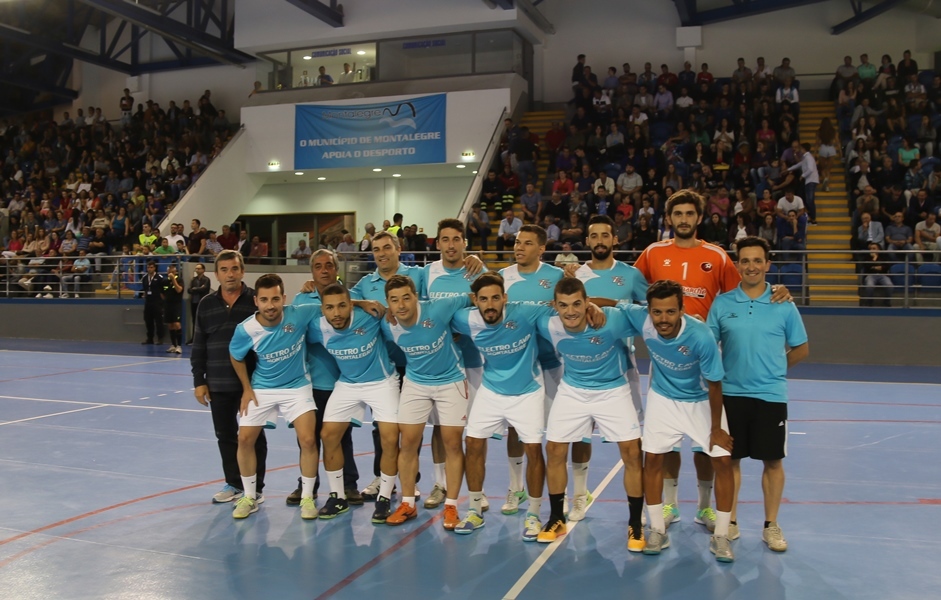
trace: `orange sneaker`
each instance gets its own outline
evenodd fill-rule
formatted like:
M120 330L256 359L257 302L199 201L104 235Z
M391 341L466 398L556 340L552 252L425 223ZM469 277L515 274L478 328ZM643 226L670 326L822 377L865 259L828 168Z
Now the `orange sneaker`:
M453 505L445 505L443 515L443 528L450 531L455 529L460 522L460 518L458 512L457 507Z
M404 523L408 520L413 519L417 517L417 509L415 505L403 502L398 507L393 514L386 518L385 523L388 525L400 525Z

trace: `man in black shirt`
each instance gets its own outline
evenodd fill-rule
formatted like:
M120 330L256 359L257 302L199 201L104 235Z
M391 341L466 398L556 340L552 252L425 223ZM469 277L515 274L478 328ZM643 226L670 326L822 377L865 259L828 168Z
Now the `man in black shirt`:
M156 333L156 344L162 344L163 336L162 295L164 279L156 270L156 262L151 260L146 263L146 273L142 279L142 292L145 301L144 310L144 319L147 332L147 336L144 345L153 345Z
M242 497L242 484L237 460L238 440L238 416L242 393L242 386L230 362L229 345L237 325L255 313L254 291L242 283L244 263L240 253L225 249L217 255L215 261L215 275L220 284L219 290L202 298L197 311L191 361L196 400L204 406L210 407L226 483L225 487L213 496L213 503L232 502ZM257 463L257 502L262 503L267 445L263 430L255 444ZM250 361L249 372L254 367Z
M190 297L191 319L193 328L195 332L195 326L197 310L198 305L202 298L209 294L211 290L211 283L209 279L205 274L205 268L202 263L198 263L195 268L194 276L190 283L188 290ZM190 346L193 342L192 333L188 343ZM242 253L244 258L246 253Z
M511 148L511 152L517 155L517 167L520 180L520 189L525 191L527 183L536 183L538 178L535 162L538 154L538 148L531 138L531 133L527 126L521 127L521 134L515 145L515 148Z
M182 354L181 320L183 287L179 280L177 266L174 262L168 266L167 274L163 281L162 298L164 305L164 321L169 332L170 340L170 345L166 352L171 353Z

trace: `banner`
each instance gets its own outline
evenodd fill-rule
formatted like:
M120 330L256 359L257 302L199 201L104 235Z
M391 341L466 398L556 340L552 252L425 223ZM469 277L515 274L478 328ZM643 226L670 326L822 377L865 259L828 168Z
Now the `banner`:
M295 169L309 169L357 167L373 167L414 164L445 163L446 159L445 125L446 121L446 93L406 100L378 104L337 106L317 105L297 105L295 119Z

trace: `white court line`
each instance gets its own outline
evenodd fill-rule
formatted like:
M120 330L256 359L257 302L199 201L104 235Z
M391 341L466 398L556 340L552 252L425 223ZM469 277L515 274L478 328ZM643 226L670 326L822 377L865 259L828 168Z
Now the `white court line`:
M0 349L0 352L36 354L50 354L76 356L93 357L109 357L128 358L128 355L102 354L87 353L85 354L70 352L37 351L5 349ZM162 362L172 359L154 357L156 360L152 362Z
M104 404L95 404L97 405L72 410L26 418L12 421L0 422L0 426L21 423L50 417L63 415L102 408L110 405Z
M82 401L51 399L0 395L0 399L6 399L45 402L100 406L105 407L131 408L169 411L186 412L205 413L207 409L190 409L170 407L151 406L143 405L102 403Z
M927 386L941 386L941 383L909 382L896 382L874 381L859 381L824 379L810 379L788 378L789 382L829 383L853 384L876 385L904 385Z
M167 358L137 362L125 364L92 368L89 370L96 371L114 369L133 366L146 365L173 361L179 359L174 357L175 358ZM153 374L159 375L159 373L155 373Z
M544 566L553 553L559 548L561 544L571 533L578 525L582 521L579 521L568 525L567 531L566 535L550 544L503 597L503 600L515 600L536 574L542 566ZM591 494L597 499L615 476L619 472L623 465L623 461L619 460L599 485Z

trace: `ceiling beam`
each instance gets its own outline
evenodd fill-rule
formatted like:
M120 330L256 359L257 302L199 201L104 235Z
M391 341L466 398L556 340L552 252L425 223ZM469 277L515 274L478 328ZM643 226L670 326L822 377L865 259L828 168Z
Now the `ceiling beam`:
M831 32L832 35L839 35L869 20L886 12L897 5L902 4L904 0L883 0L883 1L865 10L857 10L856 6L853 7L856 14L852 17L832 27Z
M325 23L335 28L344 27L344 14L342 5L338 4L336 0L331 0L329 7L318 0L286 0L287 2L316 17Z
M696 0L673 0L682 26L684 27L694 25L696 22L697 11L696 6Z
M698 12L692 25L706 25L751 16L807 5L819 3L827 0L753 0L749 2L742 2L719 8Z
M77 91L34 79L27 76L15 76L8 74L0 74L0 84L12 86L52 95L57 97L71 99L76 99L79 94Z
M0 23L0 39L11 41L26 46L38 49L49 53L56 54L96 65L109 69L130 74L132 69L130 65L100 55L69 44L65 44L30 32Z

